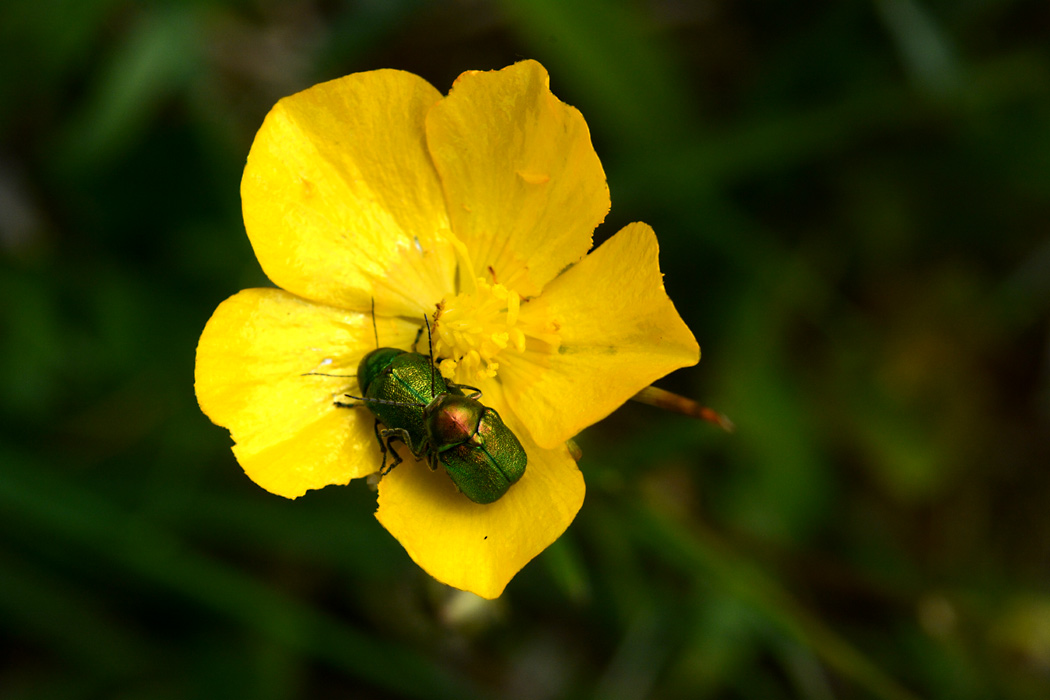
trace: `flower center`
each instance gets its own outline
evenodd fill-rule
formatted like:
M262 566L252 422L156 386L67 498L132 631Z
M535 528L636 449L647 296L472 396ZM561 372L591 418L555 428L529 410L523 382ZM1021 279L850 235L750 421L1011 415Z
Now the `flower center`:
M475 291L471 293L461 293L442 302L438 308L433 336L435 356L447 358L438 363L440 371L446 378L469 382L481 378L494 378L499 368L498 357L501 351L509 347L521 353L525 348L525 335L519 324L520 297L516 292L498 284L489 284L479 277Z

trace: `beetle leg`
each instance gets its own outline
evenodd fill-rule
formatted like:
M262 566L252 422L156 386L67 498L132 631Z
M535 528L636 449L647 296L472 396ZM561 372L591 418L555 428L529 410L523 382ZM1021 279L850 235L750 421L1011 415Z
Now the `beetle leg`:
M385 475L391 471L404 460L393 446L388 444L383 450L384 456L384 466L381 470L381 475ZM394 461L389 466L385 466L385 459L388 449L394 456Z
M390 444L393 438L388 438L385 442L381 440L384 458L383 466L380 471L380 475L385 475L399 465L403 460L398 451ZM388 466L386 464L386 457L388 453L392 453L394 457L394 461Z
M403 459L400 454L394 447L392 443L394 439L401 439L404 443L404 438L407 437L407 432L403 430L390 430L386 429L380 430L380 422L377 418L374 423L374 431L380 446L383 457L380 473L381 476L386 474L401 463ZM388 453L393 453L394 461L388 466L386 465Z
M374 424L374 431L381 450L382 458L380 473L382 475L386 474L389 470L386 468L387 454L387 446L384 442L381 436L379 427L380 423L378 419L375 419Z
M454 387L459 390L468 389L474 392L466 397L471 399L476 400L481 399L482 395L481 390L475 387L467 385L462 385L458 384Z
M399 440L406 445L417 459L420 457L412 447L411 442L411 437L405 428L390 428L388 429L384 429L380 432L383 437L387 439L388 444L394 440Z
M419 341L423 332L424 326L421 325L418 330L414 340L411 347L412 347L413 352L418 352L417 347Z
M417 460L421 457L412 447L410 434L404 428L395 428L380 430L377 434L382 436L380 440L385 439L386 446L394 455L396 461L388 467L382 473L387 473L404 460L392 444L397 439L407 446Z

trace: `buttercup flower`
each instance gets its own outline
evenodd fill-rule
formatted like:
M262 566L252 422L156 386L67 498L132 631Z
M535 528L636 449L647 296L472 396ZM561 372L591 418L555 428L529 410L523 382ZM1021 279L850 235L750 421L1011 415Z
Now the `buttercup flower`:
M285 498L376 473L382 460L369 409L336 406L348 394L361 396L354 376L360 359L378 345L427 353L426 336L413 348L426 315L432 319L434 353L443 374L455 383L477 387L521 442L529 458L525 474L498 502L479 506L457 492L449 477L416 461L399 445L405 461L379 480L377 518L425 571L444 583L494 599L521 568L565 531L584 501L584 480L565 443L659 377L699 360L699 347L664 292L655 236L645 223L630 224L589 255L591 235L611 206L605 176L580 112L554 98L543 66L525 60L500 71L463 73L446 98L416 75L393 70L358 73L315 86L278 102L260 128L247 159L241 189L246 230L262 268L278 288L244 290L222 303L207 324L197 349L196 392L204 414L231 431L235 456L251 480Z

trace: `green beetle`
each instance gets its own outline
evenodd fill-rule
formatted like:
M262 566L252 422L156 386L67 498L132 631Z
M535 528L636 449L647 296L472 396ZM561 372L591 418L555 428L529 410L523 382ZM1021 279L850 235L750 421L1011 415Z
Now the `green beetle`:
M375 430L383 455L382 475L387 473L403 460L391 444L396 440L403 442L417 459L425 458L432 471L442 464L458 489L473 502L486 505L499 499L522 477L527 464L527 456L517 437L504 423L496 410L479 402L481 393L472 387L463 387L449 383L436 371L431 357L394 348L379 348L366 355L360 362L357 376L363 397L346 396L360 403L336 403L345 407L366 406L375 416ZM387 451L394 452L394 463L386 465ZM471 395L463 394L463 388L474 390Z

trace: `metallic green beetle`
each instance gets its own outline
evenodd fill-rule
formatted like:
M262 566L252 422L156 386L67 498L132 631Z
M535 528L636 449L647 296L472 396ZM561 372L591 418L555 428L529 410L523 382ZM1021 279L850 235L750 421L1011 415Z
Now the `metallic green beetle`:
M441 463L459 490L474 503L487 504L499 499L522 477L527 464L527 456L516 436L503 422L497 411L480 403L480 391L465 396L460 386L449 383L436 371L431 357L394 348L380 348L369 353L360 362L357 376L363 397L346 396L361 403L336 405L351 407L364 404L376 416L375 430L383 455L382 475L403 461L391 443L396 440L403 442L417 459L425 458L433 471ZM394 463L386 466L387 451L394 452Z

